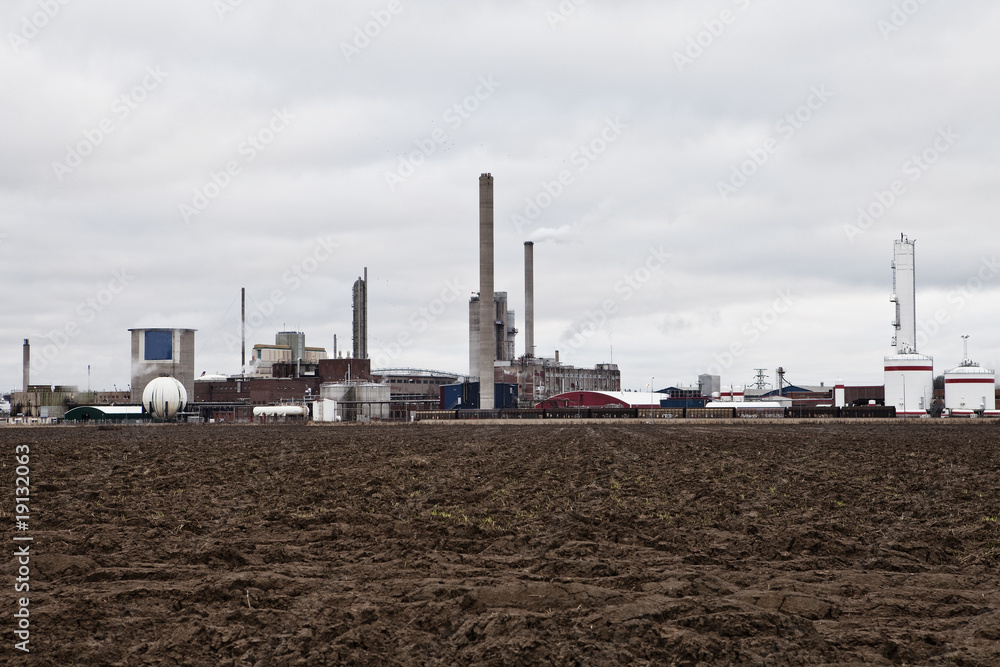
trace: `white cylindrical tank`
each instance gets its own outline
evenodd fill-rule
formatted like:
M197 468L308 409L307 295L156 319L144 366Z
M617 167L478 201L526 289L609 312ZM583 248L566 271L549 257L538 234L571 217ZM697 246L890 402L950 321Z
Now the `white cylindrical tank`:
M900 417L925 417L932 406L933 392L933 358L918 354L893 354L885 357L884 364L885 392L885 406L896 406L896 415Z
M978 412L996 409L995 392L996 377L994 370L983 368L970 362L945 372L945 407L951 415L956 412L968 414L968 410Z
M348 400L348 396L352 389L352 385L339 383L323 383L320 388L320 397L338 402Z
M734 402L745 402L745 387L738 387L734 386L733 389L733 394L732 394Z
M148 383L143 392L142 401L144 409L155 419L159 421L167 421L175 417L177 413L183 410L188 400L187 392L183 384L178 380L172 377L157 377Z
M731 402L733 399L733 391L732 387L728 386L723 386L720 393L720 400L724 402Z
M385 419L389 418L389 403L391 399L391 389L389 385L375 383L355 384L353 400L356 401L359 415L372 418Z
M835 381L834 398L834 405L837 407L846 407L846 389L844 381L845 380L839 379Z

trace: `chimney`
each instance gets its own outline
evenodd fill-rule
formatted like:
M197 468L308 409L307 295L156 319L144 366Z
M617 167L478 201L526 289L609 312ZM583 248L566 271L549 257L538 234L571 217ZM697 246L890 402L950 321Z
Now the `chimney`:
M491 411L494 407L494 367L496 344L496 328L494 324L496 320L494 293L494 202L493 177L488 173L483 173L479 180L480 208L480 296L479 300L480 316L479 370L480 394L480 409Z
M245 288L241 288L241 376L246 373L246 355L245 340L246 318L245 303L246 299Z
M353 327L354 331L353 342L353 357L357 359L368 359L367 346L367 267L364 267L363 278L358 279L354 286L354 316Z
M525 274L524 280L525 294L525 357L534 357L534 306L533 283L533 242L529 241L524 243L524 260L525 264L524 268Z
M30 379L30 348L29 339L24 339L23 350L23 391L27 392L29 387Z

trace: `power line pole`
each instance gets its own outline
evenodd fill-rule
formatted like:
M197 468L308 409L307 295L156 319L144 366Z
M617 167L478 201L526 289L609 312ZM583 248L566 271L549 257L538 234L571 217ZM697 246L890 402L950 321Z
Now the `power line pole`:
M755 388L759 390L763 390L767 389L768 385L767 381L768 375L766 375L766 369L755 369L756 373L755 384L754 383Z

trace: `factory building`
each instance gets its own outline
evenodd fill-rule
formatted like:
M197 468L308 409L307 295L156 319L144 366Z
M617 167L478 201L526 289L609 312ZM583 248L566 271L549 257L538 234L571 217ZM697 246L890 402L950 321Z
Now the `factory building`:
M390 420L407 420L412 412L436 409L440 405L441 387L452 385L462 380L462 375L430 370L405 369L382 369L372 374L372 381L388 385L390 392Z
M274 364L273 371L282 373L277 376L203 376L195 380L194 403L228 403L237 402L255 405L265 405L278 403L284 400L297 400L309 396L319 396L322 383L371 382L370 360L340 359L321 359L316 364L316 371L309 375L293 376L296 365L290 363Z
M155 378L165 376L173 377L181 382L190 397L194 394L195 329L144 328L131 330L131 402L137 404L141 403L142 394L147 384Z
M305 343L305 333L288 331L276 333L274 345L255 344L252 350L251 366L252 370L251 375L257 377L281 377L283 374L275 374L275 364L295 366L298 373L285 373L290 376L316 373L316 367L321 360L327 359L327 353L325 348L313 347L307 347Z
M493 339L495 343L494 356L494 365L498 362L511 362L515 357L515 339L518 332L515 326L515 312L508 308L508 296L506 292L494 292L494 305L492 321L494 329ZM469 319L470 363L470 377L479 378L478 366L480 355L481 330L480 319L482 310L479 295L475 295L470 298Z
M586 391L574 391L557 394L539 403L533 407L540 408L608 407L639 408L659 408L664 397L663 393L655 392Z
M59 385L32 385L25 391L13 392L10 397L10 415L54 419L60 419L70 410L79 405L113 406L131 403L131 391L112 391L104 392L80 391L77 386Z
M560 363L558 350L555 358L523 357L513 362L496 367L495 383L517 383L521 406L531 406L552 396L566 392L579 391L615 392L621 391L621 376L617 364L599 364L592 368L580 368Z
M321 359L315 366L315 373L293 376L299 365L288 363L274 363L273 371L285 376L237 376L223 377L206 375L197 379L195 383L194 401L187 410L198 414L201 421L208 422L232 421L247 422L252 421L252 408L259 406L270 406L286 403L302 404L323 398L325 386L369 387L373 382L369 359ZM338 408L339 421L350 421L359 418L388 418L381 415L389 415L389 390L387 385L383 397L382 390L360 390L348 397L348 392L342 392L345 403ZM355 396L359 404L364 403L367 407L352 411L351 406ZM384 407L375 407L376 403L385 403ZM332 390L326 390L328 394L337 393Z

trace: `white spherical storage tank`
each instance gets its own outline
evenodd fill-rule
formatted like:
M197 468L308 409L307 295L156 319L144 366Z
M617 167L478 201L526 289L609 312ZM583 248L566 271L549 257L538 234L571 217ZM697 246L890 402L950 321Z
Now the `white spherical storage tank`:
M155 419L159 421L166 421L171 419L185 407L188 399L187 392L183 384L178 380L172 377L158 377L149 382L143 391L142 404L146 411Z
M968 414L973 411L996 410L995 393L995 371L970 364L964 364L945 373L945 407L952 415L956 412Z
M932 406L933 394L933 359L928 356L912 353L907 354L894 354L886 356L884 362L885 394L885 406L895 406L897 417L925 417Z

